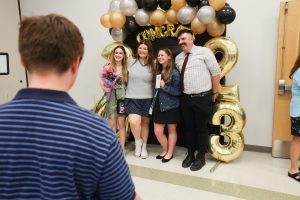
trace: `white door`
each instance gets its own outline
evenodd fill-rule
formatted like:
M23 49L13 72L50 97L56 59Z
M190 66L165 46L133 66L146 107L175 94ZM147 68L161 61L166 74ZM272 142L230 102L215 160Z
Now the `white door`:
M8 54L9 60L8 59L9 69L9 75L0 75L0 105L12 99L15 95L18 90L27 86L26 83L26 77L24 68L22 68L20 64L20 60L18 50L18 30L20 19L19 21L18 0L0 0L0 52L3 53Z
M274 101L273 137L272 154L274 157L278 157L285 158L289 157L289 145L291 138L291 134L289 108L291 98L291 94L289 91L290 86L292 81L288 77L291 69L293 66L297 56L300 52L300 13L299 15L300 7L300 0L292 0L288 1L282 1L280 4L280 10L279 25L277 58L276 77L276 89Z

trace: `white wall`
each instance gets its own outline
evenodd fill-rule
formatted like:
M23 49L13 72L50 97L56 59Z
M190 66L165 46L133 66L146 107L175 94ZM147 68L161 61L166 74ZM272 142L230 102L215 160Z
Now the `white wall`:
M277 42L278 32L279 12L280 0L265 0L261 1L257 0L250 1L232 0L227 1L236 11L237 16L235 21L231 24L227 26L227 36L231 37L236 42L239 49L239 57L237 65L227 77L228 84L237 84L240 88L241 103L246 111L247 117L247 123L244 131L246 144L271 147L272 145L273 112L274 108L275 81L275 77L277 54Z
M15 96L17 91L21 88L26 87L26 81L25 70L21 66L19 61L18 44L18 31L19 18L18 5L16 0L0 0L0 52L4 52L9 54L9 75L0 75L0 104L4 103L11 99Z
M21 0L21 8L22 16L37 15L42 15L52 13L58 13L64 15L75 23L79 28L84 38L85 46L85 54L81 64L77 80L73 88L71 89L70 94L76 101L80 105L89 109L92 108L95 103L102 95L102 91L99 86L100 70L105 62L105 61L101 56L102 49L107 45L114 42L111 38L108 29L102 27L100 23L100 16L108 10L110 1L108 0L90 0L86 1L82 0Z
M280 0L249 0L245 1L237 0L226 0L236 10L237 16L235 21L227 27L227 36L231 37L237 44L239 49L239 59L237 65L227 77L227 84L234 84L239 85L240 89L241 103L246 111L247 117L247 123L244 131L246 144L271 147L272 135L273 113L273 105L275 78L278 24L279 8ZM108 29L101 27L99 20L100 16L106 12L109 7L109 0L91 0L87 1L79 0L21 0L22 15L57 13L61 13L75 22L80 29L85 39L86 51L80 70L78 79L75 87L71 90L71 94L80 105L90 109L102 93L99 87L99 69L105 61L100 55L104 46L113 42L108 32Z

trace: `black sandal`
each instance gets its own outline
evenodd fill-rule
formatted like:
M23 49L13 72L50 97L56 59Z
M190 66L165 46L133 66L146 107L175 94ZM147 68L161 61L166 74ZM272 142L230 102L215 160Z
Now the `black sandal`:
M293 174L289 172L288 171L288 176L299 182L300 182L300 172L295 173Z

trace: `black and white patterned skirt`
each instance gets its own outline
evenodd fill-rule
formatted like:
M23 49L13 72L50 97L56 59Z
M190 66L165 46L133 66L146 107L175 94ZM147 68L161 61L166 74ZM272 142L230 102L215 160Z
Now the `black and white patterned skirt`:
M145 117L149 117L149 110L152 102L152 98L146 99L138 99L126 98L125 101L125 109L126 115L132 114L136 114Z

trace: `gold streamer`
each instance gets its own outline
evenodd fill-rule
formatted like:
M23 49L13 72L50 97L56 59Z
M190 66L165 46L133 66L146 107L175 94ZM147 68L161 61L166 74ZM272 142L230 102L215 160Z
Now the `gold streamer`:
M99 116L103 116L102 117L107 119L106 112L106 98L105 96L101 96L103 97L94 105L93 112L97 113ZM125 121L125 129L126 137L125 135L126 141L127 141L129 137L130 133L130 128L127 116L126 118ZM116 134L118 139L120 138L120 133L118 130Z

